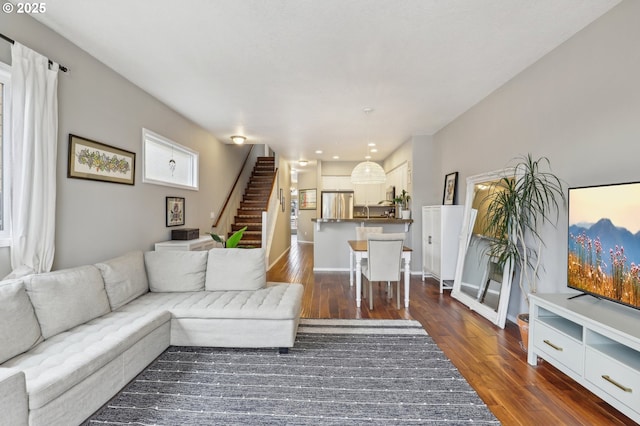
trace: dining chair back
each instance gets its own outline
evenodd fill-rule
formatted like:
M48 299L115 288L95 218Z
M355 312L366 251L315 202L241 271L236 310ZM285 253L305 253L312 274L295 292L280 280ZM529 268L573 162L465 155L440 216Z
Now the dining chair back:
M356 240L367 240L369 234L379 234L383 233L383 227L367 227L363 226L361 227L356 227Z
M392 281L397 283L397 305L400 310L400 286L402 258L402 253L405 233L382 233L368 235L367 253L368 259L368 263L362 270L362 272L369 282L369 289L368 294L370 309L373 309L373 303L372 282L377 281L386 281L389 285ZM388 295L391 295L390 290Z

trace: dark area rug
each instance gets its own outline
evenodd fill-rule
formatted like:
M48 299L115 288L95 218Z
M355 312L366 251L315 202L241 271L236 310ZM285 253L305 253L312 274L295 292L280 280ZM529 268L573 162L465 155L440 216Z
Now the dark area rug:
M476 393L417 322L390 320L303 320L295 344L288 354L280 355L273 349L241 349L182 347L170 347L101 409L84 423L88 425L273 425L440 424L500 424Z

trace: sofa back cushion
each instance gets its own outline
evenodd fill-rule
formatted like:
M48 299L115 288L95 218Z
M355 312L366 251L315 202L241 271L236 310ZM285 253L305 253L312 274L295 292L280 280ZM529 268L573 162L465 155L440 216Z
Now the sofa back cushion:
M32 303L42 331L42 336L46 339L67 330L110 312L110 306L100 271L95 266L87 265L79 267L34 275L25 278L25 286L29 297Z
M167 250L165 251L151 251L144 254L146 270L149 282L149 287L152 292L173 292L200 291L204 290L205 276L207 264L207 251L179 251Z
M13 357L27 351L42 340L41 330L33 308L25 289L22 280L0 281L0 364Z
M144 262L144 255L142 251L134 251L124 255L95 265L100 271L102 275L106 292L110 303L111 309L115 310L149 291L149 287Z
M214 248L209 251L206 282L205 287L207 291L234 290L256 290L266 286L266 262L264 249L260 248L253 249L227 248Z

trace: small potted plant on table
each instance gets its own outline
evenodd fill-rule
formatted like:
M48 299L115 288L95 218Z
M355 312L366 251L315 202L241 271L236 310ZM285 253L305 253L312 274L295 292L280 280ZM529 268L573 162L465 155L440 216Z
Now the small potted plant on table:
M403 219L410 219L411 212L409 208L409 204L411 197L407 191L403 189L400 194L393 201L397 204L396 211L401 213L400 214L396 213L396 216Z

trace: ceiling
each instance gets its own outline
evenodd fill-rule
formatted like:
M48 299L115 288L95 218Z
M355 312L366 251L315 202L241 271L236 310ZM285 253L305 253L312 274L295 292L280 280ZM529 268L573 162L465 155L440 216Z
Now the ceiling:
M211 132L222 142L229 143L231 134L245 135L250 143L267 143L285 159L330 160L337 154L341 160L360 161L367 152L366 141L377 143L378 152L372 154L374 160L382 160L413 135L432 135L462 113L617 4L619 0L215 0L55 0L47 3L47 12L34 17L68 39L147 92ZM375 109L370 115L363 112L365 106Z

